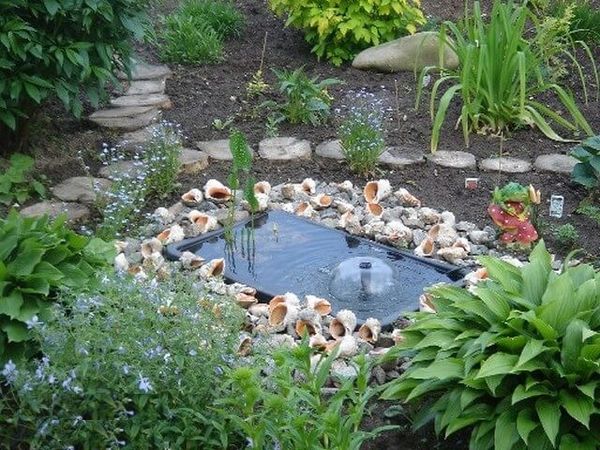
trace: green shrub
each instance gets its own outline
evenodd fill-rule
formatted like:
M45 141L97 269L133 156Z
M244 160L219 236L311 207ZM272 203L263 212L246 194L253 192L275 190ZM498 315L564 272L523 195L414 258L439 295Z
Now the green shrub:
M582 185L589 189L597 189L600 185L600 136L595 136L587 139L572 150L570 154L581 162L576 164L572 172L571 177L574 182Z
M589 135L594 133L576 105L573 97L559 85L545 81L541 56L526 38L526 24L530 14L526 6L495 0L489 22L485 21L478 2L474 3L473 11L465 17L464 26L460 28L452 22L445 22L441 28L441 36L457 53L460 65L458 69L444 72L441 78L434 83L431 94L431 113L433 124L431 143L432 152L437 149L441 130L450 103L458 94L462 101L460 121L467 146L470 132L502 133L517 127L536 125L548 138L559 141L566 141L548 124L548 119L572 131L582 130ZM572 122L535 99L540 94L554 91L562 105L572 118ZM423 87L422 79L431 69L442 70L430 67L422 71L418 85L417 106ZM439 100L436 111L436 95L442 84L450 84Z
M587 217L596 222L599 227L600 225L600 206L595 206L597 205L592 204L591 200L586 200L581 202L576 211L576 213L583 215Z
M32 114L43 100L49 97L58 97L67 109L79 117L82 112L81 93L95 105L103 95L106 82L115 81L112 73L123 65L127 70L131 48L130 38L143 36L143 14L146 4L144 0L48 0L42 1L15 0L0 2L0 126L14 130ZM7 130L0 128L0 136Z
M176 182L179 172L181 164L180 157L183 149L182 142L182 134L179 125L174 125L166 121L152 128L152 136L150 140L144 147L143 156L146 172L145 184L149 196L162 198L167 196L177 187Z
M568 258L560 274L552 271L551 258L542 241L531 253L529 263L520 269L493 257L481 258L490 279L481 282L472 290L446 285L432 288L430 292L436 314L416 313L412 324L401 333L405 340L393 354L412 357L412 363L405 373L387 387L383 397L419 404L421 411L415 422L417 427L433 420L436 432L447 436L467 427L472 427L470 449L595 449L600 438L600 398L598 388L600 381L600 275L590 265L568 266Z
M241 35L245 21L243 15L238 11L233 3L229 1L213 0L186 0L181 9L181 15L186 16L193 17L203 21L213 29L221 39L226 39L230 37L238 37Z
M572 15L569 26L571 32L571 36L576 40L580 40L589 44L597 43L600 39L600 10L596 7L588 0L550 0L548 1L536 1L532 2L539 16L552 16L557 17L562 16L567 9L572 9Z
M24 355L29 356L35 349L29 340L31 336L29 330L39 321L46 321L49 317L50 309L55 300L55 295L60 288L83 289L89 286L97 271L112 262L114 247L96 238L92 239L77 234L66 227L63 219L58 219L52 222L46 217L38 218L24 218L13 209L5 219L0 219L0 361L5 361L10 358L16 360Z
M580 237L578 232L575 227L571 224L564 224L554 229L554 237L557 241L560 246L567 249L572 248L576 244Z
M28 200L33 193L43 197L45 194L45 188L42 183L32 177L30 173L34 165L34 160L29 156L17 153L10 156L9 165L0 175L0 203L9 206L15 202L21 204Z
M227 299L209 297L181 277L166 282L136 281L129 277L119 278L114 276L106 276L97 292L62 297L56 306L54 318L35 331L42 350L41 359L22 366L5 365L0 376L0 385L7 385L4 396L0 397L0 441L9 448L43 448L49 450L71 448L103 449L125 447L134 449L210 449L223 448L212 433L215 414L212 410L228 362L233 362L243 315L239 307Z
M420 7L420 1L416 0L269 0L270 7L277 15L287 17L286 26L290 25L304 31L306 41L312 46L312 51L319 58L325 58L335 65L339 65L343 62L352 59L357 53L366 48L395 39L401 34L414 33L418 27L426 22Z

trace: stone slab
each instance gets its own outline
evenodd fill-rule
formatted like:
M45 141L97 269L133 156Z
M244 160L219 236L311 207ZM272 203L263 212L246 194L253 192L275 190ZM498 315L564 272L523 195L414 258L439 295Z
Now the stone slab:
M480 169L486 171L492 171L508 173L524 173L530 171L532 166L530 162L521 159L510 157L498 157L494 158L488 158L481 161L479 165Z
M427 159L440 166L461 169L472 168L476 168L476 159L474 155L470 153L461 151L438 151L427 156Z
M578 160L569 155L559 154L545 154L537 157L534 163L534 167L539 170L566 174L571 174L575 165L579 162Z
M144 106L142 107L127 107L111 108L97 111L88 117L90 120L102 127L118 129L128 131L133 131L147 126L156 121L160 116L160 111L152 106Z
M108 190L112 184L110 180L103 178L98 178L81 176L79 177L72 177L51 188L51 190L54 196L63 201L70 202L91 203L95 202L97 196L97 192Z
M183 149L180 157L180 161L181 165L180 172L188 175L196 174L205 169L209 164L208 155L204 152L196 150L190 149Z
M382 164L394 167L403 167L408 165L421 163L425 162L424 154L423 152L413 148L409 148L395 146L389 147L379 156L378 162Z
M110 179L114 179L124 175L135 176L141 173L143 169L140 163L130 160L126 160L124 161L120 161L107 165L103 167L99 170L99 175L104 178Z
M340 140L332 140L328 141L325 141L316 146L315 154L319 156L324 158L335 159L340 160L345 159L342 149Z
M259 144L259 154L262 158L275 161L282 161L300 159L310 159L312 151L310 142L306 140L301 140L294 137L277 137L275 138L269 138L262 140Z
M210 158L223 161L231 161L233 157L230 150L229 143L229 139L222 139L220 140L200 141L196 143L196 147L201 151L205 152Z
M131 80L147 80L167 78L171 76L172 72L167 66L163 65L154 65L141 62L137 62L133 67L131 73ZM128 80L128 75L122 72L118 75L121 80Z
M166 78L161 78L162 79L142 80L132 81L129 86L127 90L125 95L139 95L160 94L164 93L166 86Z
M137 149L142 146L149 142L152 138L153 127L149 126L132 132L127 132L122 135L122 140L118 143L119 147L123 148L132 149Z
M164 94L148 94L146 95L132 95L122 96L111 100L110 104L115 107L147 106L151 106L162 109L172 109L172 103L168 96Z
M72 223L87 220L90 216L90 211L88 207L79 203L69 202L47 201L43 201L21 209L20 212L23 216L32 217L47 215L54 218L62 214L66 214L68 221Z

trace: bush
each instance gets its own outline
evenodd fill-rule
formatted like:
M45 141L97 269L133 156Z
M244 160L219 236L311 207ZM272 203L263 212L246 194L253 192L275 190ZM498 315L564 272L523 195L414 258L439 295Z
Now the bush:
M4 205L9 206L15 203L22 204L29 199L34 192L42 198L45 194L45 188L42 183L33 178L30 173L34 165L34 160L29 156L17 153L10 157L9 165L0 176L0 203Z
M319 58L325 58L335 65L339 65L343 62L352 59L357 53L366 48L395 39L401 34L414 33L418 27L426 22L417 0L269 0L270 7L278 15L287 17L286 25L290 25L304 31L306 41L312 46L312 51Z
M16 360L23 356L29 357L36 349L30 339L30 329L40 321L47 320L57 292L60 288L81 289L89 287L98 270L112 262L114 255L114 248L99 239L92 239L76 234L65 226L64 219L58 219L52 222L46 217L38 218L24 218L13 209L6 219L0 219L0 362L10 359Z
M600 185L600 136L595 136L587 139L572 150L570 154L581 162L576 164L572 172L571 177L574 182L582 185L589 189L597 189Z
M401 333L405 340L393 354L412 357L412 363L405 373L389 385L383 395L387 399L398 399L419 404L421 411L415 422L415 427L434 420L436 433L447 436L471 426L471 449L595 449L600 438L600 398L597 393L600 382L600 274L589 265L569 267L568 258L561 272L552 271L551 256L541 241L531 253L529 264L519 268L492 257L481 258L489 279L468 290L446 285L429 290L436 313L416 313L412 324Z
M563 224L555 229L554 233L554 237L557 241L560 246L567 249L571 248L576 244L580 237L578 232L576 228L571 224Z
M212 433L213 405L227 365L233 359L243 314L234 302L209 298L182 278L160 283L114 277L105 277L99 292L62 297L55 311L55 318L36 331L43 355L41 359L24 366L4 365L3 376L9 394L0 398L0 439L10 447L55 449L76 448L102 449L107 448L223 448Z
M452 22L444 22L440 32L442 38L457 53L460 65L456 70L444 72L441 78L434 84L431 94L431 113L433 124L431 143L432 152L437 149L442 125L449 105L457 94L462 98L460 121L467 146L470 132L503 133L517 127L536 125L550 140L565 141L548 123L547 118L572 131L582 129L588 136L594 133L576 105L573 97L558 85L544 80L542 57L526 39L526 24L530 14L526 6L495 0L489 23L485 22L478 2L474 3L473 11L465 17L464 32ZM554 92L573 121L569 121L560 114L535 99L538 95L549 91ZM435 111L435 96L443 83L451 84L441 97ZM429 67L422 72L418 85L417 106L423 87L422 78L432 69L443 70Z
M187 0L183 5L181 9L181 15L195 18L204 22L212 28L222 40L232 37L240 37L244 24L244 18L231 1L211 0Z
M110 81L116 81L112 74L116 69L128 68L132 37L143 37L142 21L146 2L141 0L96 0L92 2L80 0L50 0L33 2L26 0L0 1L0 127L16 130L32 114L43 100L49 97L58 97L67 109L79 117L83 110L80 98L82 92L95 106L104 94L105 84ZM0 128L0 135L7 131Z

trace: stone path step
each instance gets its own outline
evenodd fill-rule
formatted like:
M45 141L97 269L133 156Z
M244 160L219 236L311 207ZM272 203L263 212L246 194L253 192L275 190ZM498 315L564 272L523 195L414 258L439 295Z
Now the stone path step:
M141 62L137 62L132 69L131 78L132 81L141 80L148 80L157 79L168 78L172 76L172 72L167 66L163 65L153 65ZM127 74L123 73L118 74L119 79L124 80L128 80Z
M298 159L310 159L312 154L311 145L308 140L303 140L293 137L276 137L264 139L259 143L259 148L258 152L261 157L268 160L277 161L284 161Z
M126 91L125 95L129 96L134 95L164 94L166 87L166 78L160 78L162 79L142 80L132 81Z
M66 180L50 189L54 196L63 201L72 202L77 202L89 204L94 203L97 197L97 192L102 192L108 190L113 182L105 178L98 178L81 176L79 177L73 177Z
M47 215L53 219L62 214L66 214L68 222L74 223L87 220L90 216L90 211L88 207L82 204L73 202L43 201L21 209L20 212L23 216L32 217Z
M553 153L555 154L545 154L537 157L534 163L534 167L538 170L558 173L571 174L575 165L578 163L578 160L571 156L567 155Z
M172 109L172 102L167 95L160 93L155 94L135 95L128 95L119 97L111 100L110 102L111 106L116 107L143 106L151 106L162 109Z
M180 173L189 174L196 174L208 167L208 155L201 151L190 149L183 149L180 158L181 167L180 168ZM131 160L124 160L102 167L99 171L100 176L104 178L111 179L124 174L128 174L135 177L141 173L142 167L139 162Z
M530 162L522 159L511 157L496 157L492 158L488 158L480 161L479 166L481 170L508 173L524 173L530 171L532 166Z
M462 151L439 151L428 155L427 159L433 162L434 164L445 167L461 169L474 168L476 167L476 159L474 155L470 153Z
M108 128L118 129L126 131L133 131L145 127L158 120L160 116L160 112L157 108L150 106L137 106L135 107L123 107L106 109L97 111L88 117L89 119L100 126Z

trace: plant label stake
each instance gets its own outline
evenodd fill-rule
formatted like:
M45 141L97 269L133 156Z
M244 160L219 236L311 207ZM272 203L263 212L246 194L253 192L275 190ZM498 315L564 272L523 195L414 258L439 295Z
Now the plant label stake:
M549 217L560 218L563 216L564 202L564 196L558 195L552 195L550 201Z
M479 178L465 178L465 189L476 190L478 187Z

